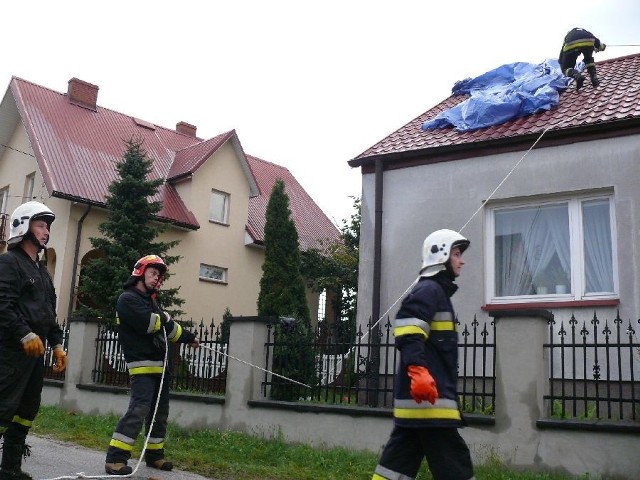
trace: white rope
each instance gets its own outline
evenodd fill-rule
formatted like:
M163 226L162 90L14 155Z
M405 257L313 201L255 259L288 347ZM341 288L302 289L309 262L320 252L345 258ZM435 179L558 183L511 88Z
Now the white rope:
M272 375L286 380L307 388L311 389L312 387L306 384L302 383L298 381L263 368L259 366L253 364L249 362L236 357L221 351L213 347L206 346L204 345L200 345L200 348L204 348L218 353L228 357L232 359Z
M530 151L531 151L544 135L551 127L550 125L543 130L543 131L532 145L523 155L491 193L486 200L482 202L482 204L471 216L467 221L460 229L457 233L461 233L464 229L475 216L493 196L507 180L524 159Z
M482 204L471 216L460 229L458 233L462 232L464 229L470 222L482 209L485 205L495 194L512 174L521 163L530 151L535 147L545 134L551 127L549 124L542 132L531 146L513 166L510 170ZM416 285L420 278L419 275L411 284L377 320L374 324L369 327L367 332L363 335L362 339L366 338L368 335L384 318L407 293ZM354 345L343 357L347 358L355 348ZM581 112L578 112L569 118L571 119Z
M122 475L88 475L83 472L79 472L74 475L62 476L42 480L59 480L90 479L115 478L126 478L135 475L144 457L151 434L158 408L167 367L168 361L168 346L166 332L163 327L165 343L165 352L164 363L157 397L151 422L148 429L148 434L146 435L142 450L137 463L135 467L130 474Z

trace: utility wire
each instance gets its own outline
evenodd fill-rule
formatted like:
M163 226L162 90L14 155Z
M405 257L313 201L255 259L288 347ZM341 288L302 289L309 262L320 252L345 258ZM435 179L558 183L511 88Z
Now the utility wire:
M7 145L3 144L0 143L0 146L4 147L9 149L23 154L31 157L35 158L35 155L31 154L32 153L25 152Z

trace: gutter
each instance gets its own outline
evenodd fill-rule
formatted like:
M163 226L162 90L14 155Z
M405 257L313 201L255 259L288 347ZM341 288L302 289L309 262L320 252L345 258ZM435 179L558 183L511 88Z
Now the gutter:
M381 327L378 321L380 317L381 264L381 254L383 203L383 183L384 165L382 157L375 160L375 190L374 194L375 200L374 239L374 255L373 274L372 297L372 313L371 324L374 326L371 332L370 344L371 346L371 372L379 372L380 360L380 337L379 332ZM367 402L370 407L377 407L379 403L377 389L369 391Z
M385 170L399 169L408 167L477 157L495 154L526 150L539 137L544 130L540 129L526 134L507 137L501 137L478 141L465 141L461 143L449 143L442 145L420 147L412 150L402 150L380 153L357 157L347 162L352 167L360 167L363 173L373 173L375 169L375 162L381 158L385 160ZM632 117L568 128L558 128L547 131L535 148L543 148L595 140L608 139L624 136L640 134L640 117Z
M83 224L92 207L92 205L88 203L84 212L78 221L78 225L75 246L72 275L71 287L69 297L69 302L68 306L67 317L70 317L72 311L73 305L75 286L75 281L77 273L78 265L78 259L80 247L80 243Z

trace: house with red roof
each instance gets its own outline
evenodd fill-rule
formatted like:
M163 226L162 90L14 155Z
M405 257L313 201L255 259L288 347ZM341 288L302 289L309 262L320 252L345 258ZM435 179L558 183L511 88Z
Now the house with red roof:
M125 141L136 137L154 164L149 178L164 180L155 199L163 203L156 220L169 226L162 241L180 240L173 253L183 257L173 266L169 286L181 286L180 295L186 302L183 308L192 319L221 319L226 307L236 316L255 316L264 256L263 245L266 207L274 184L279 178L283 180L302 249L318 247L339 237L338 230L288 170L281 166L246 154L234 129L208 139L198 138L195 125L180 121L173 130L98 105L98 86L76 78L69 79L67 92L59 92L13 76L0 105L0 253L5 249L8 232L7 217L20 204L32 198L45 204L57 214L47 251L47 261L58 296L58 316L63 319L74 311L79 272L84 264L99 253L92 249L89 238L99 236L98 226L107 219L105 200L108 185L117 178L115 166L122 158L126 148ZM310 312L318 311L318 294L309 293Z
M640 187L640 53L599 62L596 67L602 84L596 89L589 84L577 92L572 85L562 92L556 107L485 128L461 132L452 127L422 130L424 122L467 99L469 95L452 95L349 161L350 166L361 169L363 186L358 317L361 324L382 315L395 304L419 274L423 241L428 234L443 227L462 233L472 244L465 254L466 265L457 283L461 288L454 301L461 323L486 320L493 311L543 309L550 310L557 320L568 319L573 314L598 314L598 318L614 318L618 310L622 319L637 319L640 315Z

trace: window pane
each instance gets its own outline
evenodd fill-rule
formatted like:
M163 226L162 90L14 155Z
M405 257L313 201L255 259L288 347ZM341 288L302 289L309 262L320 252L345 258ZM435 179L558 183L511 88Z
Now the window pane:
M209 216L209 220L222 223L227 223L228 195L221 192L212 191L210 201Z
M495 276L496 296L565 294L571 292L571 277L568 203L550 205L499 210L495 211Z
M199 275L202 278L220 281L226 281L225 269L218 267L212 266L210 265L200 264L200 268Z
M583 202L582 207L584 237L585 293L604 292L614 292L613 277L612 243L609 199L604 199Z

